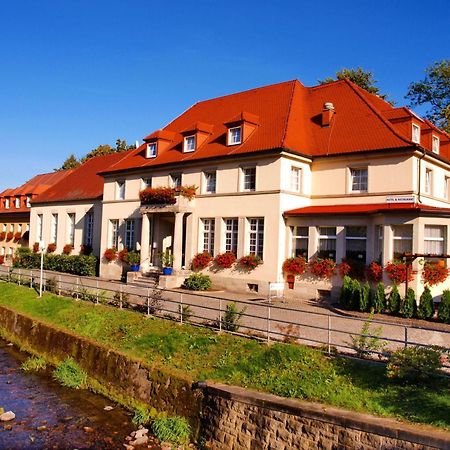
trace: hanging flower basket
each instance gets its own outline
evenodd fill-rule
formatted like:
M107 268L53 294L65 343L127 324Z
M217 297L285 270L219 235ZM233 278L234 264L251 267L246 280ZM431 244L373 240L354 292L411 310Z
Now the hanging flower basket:
M14 239L16 242L20 241L22 237L22 233L20 232L16 232L14 235Z
M285 260L282 266L282 271L287 275L301 275L305 273L308 267L306 259L303 257L293 257Z
M233 252L224 252L226 253L219 254L216 256L215 261L218 266L225 269L226 268L231 268L234 263L235 263L236 259L236 257Z
M378 282L382 280L383 274L383 267L379 264L374 261L368 266L367 271L367 276L370 280L374 282Z
M397 285L406 282L407 276L407 264L403 262L393 260L395 261L390 262L386 265L385 270L389 278ZM414 276L411 265L409 265L408 272L408 281L414 281Z
M309 264L309 269L312 274L319 278L325 278L330 279L334 275L335 271L336 265L335 261L328 259L314 258L316 259L311 260Z
M63 248L63 254L68 255L70 255L73 249L73 245L71 244L66 244Z
M57 247L55 243L50 243L49 245L48 243L47 249L47 253L51 253L55 252Z
M239 263L242 267L249 271L253 270L264 262L262 260L258 255L254 254L250 254L240 258Z
M422 279L423 283L430 286L434 286L444 282L448 278L450 271L447 267L441 265L440 262L426 262L423 269L422 274Z
M12 232L8 232L6 236L7 241L9 241L13 240L14 236L14 233Z
M0 241L1 241L5 240L6 236L6 232L0 232Z
M193 270L201 270L207 267L208 265L212 260L213 259L211 255L207 252L201 252L203 253L199 253L194 256L192 262L192 266Z
M117 258L117 249L115 248L110 248L106 249L103 256L109 262L115 261Z

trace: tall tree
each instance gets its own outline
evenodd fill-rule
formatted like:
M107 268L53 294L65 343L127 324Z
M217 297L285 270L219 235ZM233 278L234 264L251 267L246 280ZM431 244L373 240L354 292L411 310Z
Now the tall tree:
M71 154L63 163L61 167L58 169L54 169L57 170L62 170L73 169L77 167L81 164L75 156L74 154Z
M378 87L374 85L378 82L374 79L373 72L364 70L360 67L355 69L351 68L350 69L344 68L337 72L336 71L335 77L329 77L323 80L318 80L320 84L325 84L337 80L348 79L367 91L380 97L385 100L387 99L387 94L381 94Z
M448 132L450 132L450 61L449 59L436 62L425 69L425 77L422 81L414 82L409 85L408 94L404 97L410 100L410 106L429 104L430 108L425 116L434 123Z
M88 153L81 160L82 164L83 163L89 159L94 158L92 157L102 156L116 152L116 149L112 147L108 144L101 144L95 148Z

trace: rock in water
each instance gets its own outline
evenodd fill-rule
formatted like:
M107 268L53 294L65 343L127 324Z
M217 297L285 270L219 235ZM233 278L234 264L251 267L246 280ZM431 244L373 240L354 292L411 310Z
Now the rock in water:
M138 429L140 430L136 431L134 435L135 439L138 439L148 434L149 429L142 428L144 429Z
M146 436L142 436L138 438L131 442L130 441L130 445L135 446L147 444L148 440L148 437Z
M114 409L112 406L105 406L104 409L106 411L110 411Z
M9 421L15 419L16 416L15 415L12 411L8 411L3 413L0 415L0 421Z

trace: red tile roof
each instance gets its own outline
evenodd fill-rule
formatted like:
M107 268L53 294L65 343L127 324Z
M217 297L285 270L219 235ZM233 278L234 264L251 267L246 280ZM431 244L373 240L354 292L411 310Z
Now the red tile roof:
M444 213L450 214L450 208L441 208L415 203L378 203L376 204L357 204L337 205L315 206L309 206L295 209L284 212L284 216L299 216L322 215L332 215L341 214L345 215L362 214L394 213L397 212L426 212L443 214Z
M305 87L297 80L293 80L212 99L197 103L164 127L163 132L172 132L173 140L168 147L158 152L157 158L145 159L145 144L130 152L126 157L109 168L104 173L201 160L206 158L245 155L260 151L286 149L311 157L377 150L390 151L403 148L408 149L419 148L411 140L410 132L403 128L394 126L391 119L413 113L406 108L394 108L387 102L375 95L371 94L348 80L342 80L313 87ZM227 124L234 120L245 116L257 118L257 128L241 145L226 146ZM183 154L182 149L183 132L199 123L211 124L211 134L204 143L195 152ZM325 102L333 103L335 111L330 127L322 127L321 114ZM442 132L441 143L445 146L450 137ZM155 132L146 137L156 138L159 133ZM427 123L423 122L423 127L428 127Z
M40 195L33 199L32 203L60 202L84 200L92 200L102 198L104 181L102 177L98 175L98 173L124 158L128 152L122 152L91 158L74 170L60 182L55 184L50 188Z

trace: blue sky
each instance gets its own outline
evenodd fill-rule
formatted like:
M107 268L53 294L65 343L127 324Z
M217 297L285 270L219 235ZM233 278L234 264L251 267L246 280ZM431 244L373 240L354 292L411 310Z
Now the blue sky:
M55 169L71 153L81 156L101 143L113 144L118 137L133 143L166 123L197 101L259 86L297 78L307 85L312 85L342 68L360 66L373 72L380 88L399 104L406 103L403 98L410 82L422 79L424 68L435 61L450 57L450 34L448 30L449 0L436 0L428 4L414 0L340 1L238 1L217 2L204 0L161 2L138 0L24 0L19 2L2 2L0 37L0 142L2 169L0 189L18 186L34 175Z

